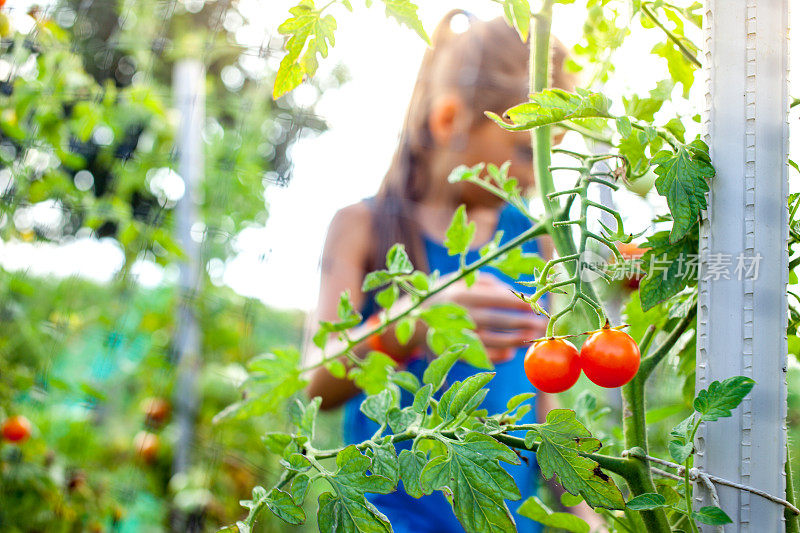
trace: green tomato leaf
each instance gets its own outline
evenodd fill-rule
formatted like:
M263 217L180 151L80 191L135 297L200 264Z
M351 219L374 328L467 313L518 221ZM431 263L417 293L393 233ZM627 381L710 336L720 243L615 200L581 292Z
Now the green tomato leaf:
M485 115L506 129L516 131L527 130L546 125L555 124L566 120L597 117L610 118L609 112L610 100L605 96L599 93L595 93L578 88L574 94L558 89L547 89L531 96L531 102L518 105L507 110L505 115L512 123L507 123L500 116L487 111Z
M288 412L292 421L297 426L297 435L303 435L313 439L314 435L314 426L321 402L321 397L314 397L307 405L298 399L289 404Z
M428 276L424 273L420 271L414 271L413 273L407 276L408 281L419 291L427 292L430 287L430 281Z
M289 10L293 16L281 24L278 28L279 33L290 36L285 45L287 54L281 62L275 81L273 89L273 98L277 99L298 86L302 81L304 75L313 76L318 66L317 55L327 57L329 43L332 47L335 42L334 32L338 26L333 16L329 15L322 16L321 11L316 9L313 0L302 0Z
M394 484L388 479L378 474L366 475L373 462L352 445L339 452L336 459L337 470L335 474L325 476L334 492L323 492L319 497L318 523L320 531L379 533L390 533L392 529L388 519L364 497L365 493L387 494L394 489Z
M753 379L743 376L735 376L721 382L717 381L712 382L708 389L699 391L694 401L694 408L701 416L701 421L714 421L719 418L730 417L733 411L750 392L755 384Z
M675 154L665 149L657 153L651 159L658 177L655 182L657 192L666 198L674 221L669 242L675 243L685 237L696 224L701 210L707 207L705 193L710 190L706 179L711 178L716 174L709 157L707 144L700 140L696 140L689 144L680 146Z
M396 274L410 274L413 270L413 266L406 252L404 245L397 243L387 252L386 261L386 265L389 273L393 275Z
M267 432L262 438L262 440L269 451L275 454L281 455L289 444L294 440L292 436L286 433L274 432Z
M375 299L380 306L385 309L389 309L395 302L399 296L399 288L395 283L386 288L382 290L376 294Z
M376 351L372 351L367 354L361 365L353 368L349 372L349 376L359 388L368 394L376 394L385 389L390 382L390 378L397 363L387 355Z
M670 234L665 231L657 233L650 237L644 245L646 251L641 260L642 269L646 273L640 284L639 295L642 310L647 311L659 304L673 297L686 287L695 285L697 281L699 265L698 261L699 239L696 226L691 233L682 239L674 243L670 242Z
M668 448L670 455L676 463L683 464L692 452L694 448L692 442L686 443L679 440L673 440L668 443Z
M467 252L470 244L475 235L476 227L475 221L467 223L466 210L464 203L459 206L454 214L449 227L446 233L446 239L444 243L448 250L449 255L461 255Z
M337 359L332 359L334 360L329 361L325 366L332 376L340 379L346 377L347 370L343 362Z
M280 460L280 464L289 470L297 472L305 472L311 468L311 464L307 457L299 453L290 453L286 458Z
M658 493L664 497L666 502L668 506L675 506L680 504L683 502L683 498L672 486L668 484L664 481L657 481L656 484Z
M669 72L674 82L683 84L683 97L688 99L690 89L693 83L695 74L696 66L686 58L680 50L676 47L672 41L667 40L654 46L651 52L666 59ZM696 55L697 49L687 40L683 40Z
M387 388L377 393L365 398L360 406L360 411L366 415L367 417L381 425L386 424L388 412L395 402L395 397Z
M660 494L656 493L646 493L637 496L628 501L626 505L629 509L636 511L651 510L667 506L666 505L666 498Z
M427 340L428 345L434 353L439 354L444 352L451 347L455 345L460 345L465 347L460 355L461 359L473 366L482 369L491 369L492 365L487 353L476 332L469 329L455 330L428 329Z
M403 389L413 394L420 389L420 383L417 377L412 373L405 371L399 371L390 376L391 381Z
M573 514L561 512L554 512L548 507L536 496L532 496L521 504L517 512L519 514L543 525L548 527L575 533L589 533L590 527L584 520Z
M555 409L548 412L545 424L539 424L537 428L528 432L525 438L526 445L530 447L538 438L540 442L537 452L537 459L543 476L549 480L555 475L565 490L575 495L580 494L590 506L611 509L623 509L625 504L621 493L611 478L602 471L596 462L578 453L592 453L601 447L600 442L577 420L573 411L565 409Z
M304 501L308 491L310 479L306 474L296 474L293 479L291 485L290 493L293 501L296 505L300 506Z
M248 362L249 377L244 387L248 394L247 399L230 405L214 417L213 422L218 423L226 419L241 419L275 413L284 408L287 401L296 393L300 391L307 385L307 381L303 379L300 372L301 364L299 351L295 349L276 350L269 353L258 356Z
M414 398L412 409L419 414L424 414L426 411L433 393L433 384L429 383L418 390ZM436 380L439 377L433 376L428 376L432 379ZM432 364L441 359L441 357L435 361Z
M427 459L424 453L417 451L413 452L404 448L399 455L400 477L407 494L417 499L428 493L424 492L420 483L420 478L422 471L427 463Z
M395 486L399 479L399 470L400 468L395 448L391 441L387 436L386 441L380 444L370 441L367 448L367 456L371 458L371 466L370 471L387 479Z
M385 270L372 271L366 275L362 284L362 292L367 292L375 289L387 284L391 280L395 277L395 275Z
M256 518L266 505L266 501L268 497L266 490L260 486L255 486L252 490L252 500L242 500L238 503L243 507L249 510L248 515L243 521L238 521L234 530L238 533L250 533L255 524Z
M623 138L629 136L632 132L632 128L630 119L626 116L621 116L616 118L616 127L618 132Z
M687 441L690 435L691 429L694 423L694 419L695 415L693 413L673 427L670 433L670 436L675 437L679 439L683 442Z
M442 421L446 423L451 421L454 417L449 413L449 406L455 396L462 386L462 381L456 381L443 393L437 404L437 412Z
M659 111L663 104L663 99L649 98L642 98L634 94L631 98L622 97L623 104L626 114L640 120L652 123L654 120L654 114Z
M398 341L402 345L406 345L414 334L416 323L416 319L412 317L407 317L397 321L395 328L395 335Z
M536 254L523 253L521 248L513 248L509 252L494 260L490 264L505 274L514 279L518 279L521 274L532 274L535 269L542 270L546 263L543 259Z
M420 420L419 414L410 407L406 407L402 409L393 408L388 412L387 421L393 433L401 433Z
M479 163L474 166L470 167L463 165L458 166L452 170L448 177L448 182L455 183L462 181L478 181L482 171L486 167L485 163Z
M691 515L696 521L711 525L723 525L732 522L731 518L720 508L713 506L706 506L696 511L692 511Z
M451 503L456 516L466 531L495 532L515 532L516 528L510 512L505 503L505 499L518 500L520 495L513 478L498 462L502 461L512 464L518 464L519 460L512 450L491 437L471 431L461 440L441 439L447 450L445 454L433 458L424 468L421 474L421 485L426 493L432 490L448 491L453 494Z
M572 507L578 505L585 500L580 496L573 495L565 491L560 498L561 504L565 507Z
M428 327L440 330L450 329L454 330L471 329L475 327L475 324L469 316L466 309L457 304L445 303L440 304L435 304L421 311L419 315L422 320L424 320Z
M685 127L681 121L677 118L671 118L664 126L664 128L674 135L679 141L684 142L685 131Z
M423 373L423 383L432 386L431 392L434 392L441 388L448 373L457 360L464 348L463 346L453 346L431 362ZM421 396L418 392L417 397Z
M647 136L645 132L638 130L634 130L628 135L623 137L618 145L619 152L626 158L629 164L626 170L626 176L629 180L642 175L648 170L650 161L645 152L648 142Z
M418 7L409 0L383 0L387 16L395 18L399 23L405 25L414 31L429 45L431 44L430 40L417 14Z
M516 29L522 41L527 42L530 28L531 9L528 0L504 0L503 4L504 14L507 23Z
M341 322L348 325L344 329L346 329L360 323L362 316L354 308L350 300L349 290L346 290L342 293L341 293L337 309L337 314Z
M283 491L278 489L272 489L265 501L266 506L278 517L287 523L295 525L302 524L306 519L305 511L297 505L290 495Z
M491 381L496 374L492 372L484 372L475 374L465 379L461 386L455 394L449 403L448 410L450 416L454 418L463 412L468 414L478 406L471 406L472 410L467 410L466 408L481 389Z
M528 400L536 396L536 393L527 392L529 393L524 393L518 394L512 397L507 403L507 408L506 413L509 413Z

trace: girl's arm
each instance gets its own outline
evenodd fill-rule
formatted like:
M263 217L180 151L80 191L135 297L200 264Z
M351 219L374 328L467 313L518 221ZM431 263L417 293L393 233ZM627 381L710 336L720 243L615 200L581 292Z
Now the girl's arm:
M362 282L366 272L365 265L372 243L370 210L364 201L341 209L333 218L328 230L321 260L321 276L316 317L311 327L315 329L318 321L338 321L337 309L341 293L347 290L354 308L359 309L364 305L364 295L361 291ZM309 397L321 396L322 400L321 408L326 409L336 407L358 393L359 389L349 380L334 377L325 367L319 367L311 372L309 385L306 390ZM400 359L407 355L413 347L423 341L425 332L423 328L417 328L413 339L404 347L397 342L392 328L388 328L381 336L381 344L394 356ZM310 341L305 348L304 359L306 364L313 364L323 357L322 351ZM325 352L331 354L341 351L346 345L334 337L327 345ZM363 359L370 350L365 341L353 347L355 356ZM364 325L350 331L351 338L360 336L372 327ZM395 305L399 308L407 302L402 297Z

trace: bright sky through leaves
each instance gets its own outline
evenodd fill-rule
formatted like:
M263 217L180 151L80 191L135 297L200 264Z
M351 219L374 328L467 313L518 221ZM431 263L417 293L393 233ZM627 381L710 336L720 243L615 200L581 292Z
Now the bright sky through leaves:
M343 9L335 10L338 26L335 45L320 66L319 78L340 62L345 62L352 79L341 88L325 93L316 111L329 122L330 130L319 137L304 137L292 148L295 170L289 188L270 187L266 195L271 214L265 228L251 228L241 233L237 241L238 255L217 272L220 278L238 292L261 299L270 306L311 309L317 297L319 275L318 264L327 225L337 209L375 193L389 163L425 44L414 32L385 17L382 9L367 9L355 4L353 14ZM81 240L53 251L52 246L0 243L0 256L5 267L64 276L79 273L98 280L109 280L122 261L121 252L110 243ZM666 65L655 63L648 50L663 36L658 32L644 30L637 25L616 58L616 74L603 91L619 103L618 95L634 91L644 96L654 87ZM267 31L274 32L295 2L285 1L240 0L239 9L255 23L236 37L258 47ZM420 2L419 15L430 35L439 19L451 8L464 7L483 19L502 14L498 5L488 0L433 0ZM555 6L565 14L554 17L554 34L570 47L580 38L581 27L573 21L582 16L580 4ZM642 230L652 214L645 201L623 191L616 196L617 202L627 207L621 211L631 229ZM138 263L133 269L143 284L155 284L175 276L150 263ZM358 111L363 102L383 102L399 103L383 107L379 120L362 121ZM313 100L313 89L303 84L293 95L301 105ZM694 83L691 95L698 110L702 108L702 83ZM800 14L793 10L794 26L800 25ZM667 109L661 111L666 119L672 116ZM264 86L265 99L272 88ZM566 139L573 144L578 139L570 136ZM800 55L789 54L794 62Z

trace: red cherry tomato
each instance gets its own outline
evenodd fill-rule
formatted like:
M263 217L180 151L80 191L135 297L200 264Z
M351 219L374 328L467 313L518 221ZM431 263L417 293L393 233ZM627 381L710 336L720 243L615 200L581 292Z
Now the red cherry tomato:
M2 432L3 438L11 442L21 442L29 438L31 431L31 424L27 418L21 415L17 415L7 418L2 426Z
M583 371L592 382L602 387L611 388L619 387L629 382L637 373L641 358L639 347L630 335L624 332L610 328L607 324L606 327L594 332L583 344L580 354L580 364Z
M572 343L563 339L552 338L537 342L530 347L524 359L524 369L529 380L536 389L548 393L557 393L565 391L574 385L580 376L581 371L578 351Z

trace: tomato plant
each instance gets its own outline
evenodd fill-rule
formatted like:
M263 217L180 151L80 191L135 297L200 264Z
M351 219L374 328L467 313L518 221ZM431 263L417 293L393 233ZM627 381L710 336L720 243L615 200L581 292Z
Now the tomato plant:
M590 381L602 387L611 388L619 387L629 382L636 374L639 368L641 355L637 344L630 335L622 331L610 328L607 323L603 328L591 334L582 346L580 353L580 366Z
M524 360L524 369L528 378L534 387L542 392L553 393L560 393L572 387L578 380L581 373L581 369L578 351L573 344L564 339L551 338L535 342L529 349Z
M480 259L469 264L465 259L474 232L461 211L454 216L448 231L447 251L461 259L457 275L444 281L415 270L402 245L395 245L386 256L386 268L367 274L362 289L390 296L378 323L352 334L362 319L346 292L341 295L337 320L322 322L312 341L324 352L321 362L299 367L297 358L278 351L252 360L244 398L221 413L219 421L251 417L250 413L281 408L275 393L289 399L295 427L266 436L268 448L283 458L285 470L270 488L254 487L246 518L230 528L247 532L266 508L290 524L304 523L306 488L317 479L324 479L316 520L322 532L354 528L347 516L357 516L366 529L389 530L392 525L370 505L366 495L404 489L415 497L441 490L466 531L514 531L515 524L506 503L520 495L504 489L502 461L514 461L513 450L535 451L544 478L557 480L566 491L605 516L609 530L658 532L698 530L698 523L718 526L732 521L716 504L694 509L691 472L699 425L730 416L756 384L746 376L733 376L695 392L693 339L696 335L697 279L678 267L679 259L697 251L700 239L698 225L715 172L708 149L689 116L681 116L670 103L678 86L686 99L701 61L689 36L701 26L699 6L634 1L628 10L613 2L588 2L582 43L574 48L571 69L585 69L593 81L608 81L615 71L610 57L623 43L635 17L644 29L664 34L651 53L667 61L669 77L654 81L649 95L610 95L580 87L571 92L549 87L550 25L561 2L544 0L535 14L526 0L504 0L503 15L524 40L531 38L529 99L502 114L486 113L498 126L511 131L531 131L538 193L534 211L505 165L482 164L454 169L448 181L479 185L524 212L532 226L504 244L499 236L480 250ZM540 390L562 390L580 374L573 350L557 338L593 329L577 358L589 378L604 387L622 387L621 431L607 438L605 454L587 426L587 414L599 411L584 395L574 409L554 409L540 423L519 424L528 394L510 400L505 412L492 413L480 407L493 376L483 371L445 387L449 370L459 358L480 369L491 367L483 347L468 333L469 319L455 304L440 304L421 309L421 304L458 279L473 280L477 269L489 265L511 276L533 272L535 292L518 296L549 318L545 337L530 348L523 370ZM338 378L348 378L367 393L360 410L379 425L372 440L322 451L315 444L314 424L321 398L305 401L301 394L306 373L323 365ZM318 57L325 57L335 38L334 3L318 9L311 2L300 2L282 26L287 52L272 91L275 97L286 94L315 73ZM606 326L612 298L604 299L603 284L612 281L611 273L586 261L587 253L599 248L613 255L616 266L635 256L644 265L667 261L663 276L648 272L623 303L630 334ZM618 210L596 200L589 188L606 187L612 194L626 183L643 195L653 182L669 210L654 217L656 228L637 249L624 249L647 231L632 232ZM406 341L418 322L424 322L433 359L422 379L398 367L378 350L361 359L353 350L377 332L396 327L399 342ZM686 399L676 399L668 414L644 411L648 379L656 373L683 382ZM606 154L552 147L551 127L575 131L585 138L611 146ZM564 518L532 498L521 504L518 514L554 527L566 527ZM521 253L519 246L544 234L551 238L557 254L547 262ZM412 3L402 10L388 9L387 13L428 39ZM681 415L684 419L659 435L649 429L648 419ZM398 311L392 305L400 293L407 293L415 305ZM658 474L650 461L669 465L685 475ZM400 389L413 396L413 404L399 402ZM539 301L550 294L556 304L545 310ZM411 440L412 448L398 453L394 445ZM663 363L672 352L680 362L669 367ZM572 525L574 531L588 531L587 524ZM612 217L615 228L600 218L601 214ZM313 38L305 28L319 28ZM671 462L650 454L667 454ZM524 439L511 434L524 430Z
M233 34L252 34L232 2L120 2L131 11L122 14L114 3L57 2L58 8L33 11L29 36L12 27L7 9L0 13L0 64L9 76L0 81L0 237L5 241L52 241L86 233L113 240L123 259L119 277L105 287L72 279L59 283L0 270L0 416L24 411L37 430L17 420L0 446L0 529L43 531L161 529L180 511L209 527L237 521L238 532L304 524L325 531L392 530L367 497L401 489L414 497L440 492L468 532L512 532L520 520L534 520L553 528L585 532L589 526L532 497L512 512L517 492L505 469L535 451L543 477L564 486L567 507L583 500L605 518L608 531L696 531L699 523L721 526L738 508L692 507L701 479L692 477L698 427L732 415L756 384L741 375L695 387L697 279L675 265L700 247L698 224L715 171L687 97L705 57L699 54L700 5L689 0L668 2L587 0L580 42L573 49L568 68L585 73L587 85L571 92L549 88L550 22L570 0L499 0L494 3L523 40L532 41L530 98L493 119L499 128L532 132L538 199L524 198L508 166L482 165L456 168L450 178L485 188L520 210L532 225L509 241L496 234L473 263L465 260L474 234L465 216L451 220L447 249L460 261L455 277L446 281L416 269L401 244L388 251L385 267L365 276L363 291L380 290L383 310L368 331L355 329L362 317L343 293L337 320L322 322L311 341L324 352L321 362L305 362L294 346L300 318L274 314L205 277L190 298L176 289L142 290L131 274L139 264L175 267L183 255L175 239L173 206L157 192L153 178L173 169L173 116L168 103L171 60L194 49L180 28L203 29L210 107L203 131L207 153L200 211L205 273L232 256L237 232L264 221L264 176L288 175L288 147L302 131L325 129L319 118L294 109L291 97L268 101L255 79L268 79L277 98L314 76L339 31L334 15L355 9L349 0L301 0L279 28L287 52L273 78L275 40L271 36L260 48L240 47ZM497 411L481 402L493 382L492 364L464 309L449 303L426 305L450 283L470 280L483 267L536 277L533 294L519 296L549 319L545 340L532 346L523 370L539 390L564 390L568 408L551 411L544 420L526 423L532 393L522 391ZM178 302L190 299L202 330L196 454L192 467L175 477L168 462L177 425L170 413L171 351ZM366 393L361 409L378 428L371 439L345 446L329 436L331 421L320 414L320 400L303 395L310 371L322 366ZM656 37L652 60L667 67L646 93L606 92L601 84L615 77L615 53L634 29ZM378 348L360 360L353 347L393 328L401 345L424 324L431 361L421 378L405 370ZM643 266L665 261L669 268L631 281L634 291L608 298L606 283L613 273L584 262L585 253L598 249L611 253L617 266L638 257ZM613 196L621 186L666 205L645 229L593 194L600 187ZM389 15L429 40L411 0L381 0ZM621 409L577 385L581 360L588 378L603 386L623 386ZM552 149L551 127L609 148ZM550 236L556 252L550 261L519 251L524 242ZM52 205L64 215L61 225L29 224L31 212ZM800 242L800 195L791 198L790 250ZM628 334L601 327L620 303ZM790 308L789 345L798 353L800 310ZM579 352L560 337L596 329ZM477 372L458 381L450 378L457 361L471 364ZM797 518L787 506L787 530L797 531ZM395 306L399 294L412 298L410 310Z

